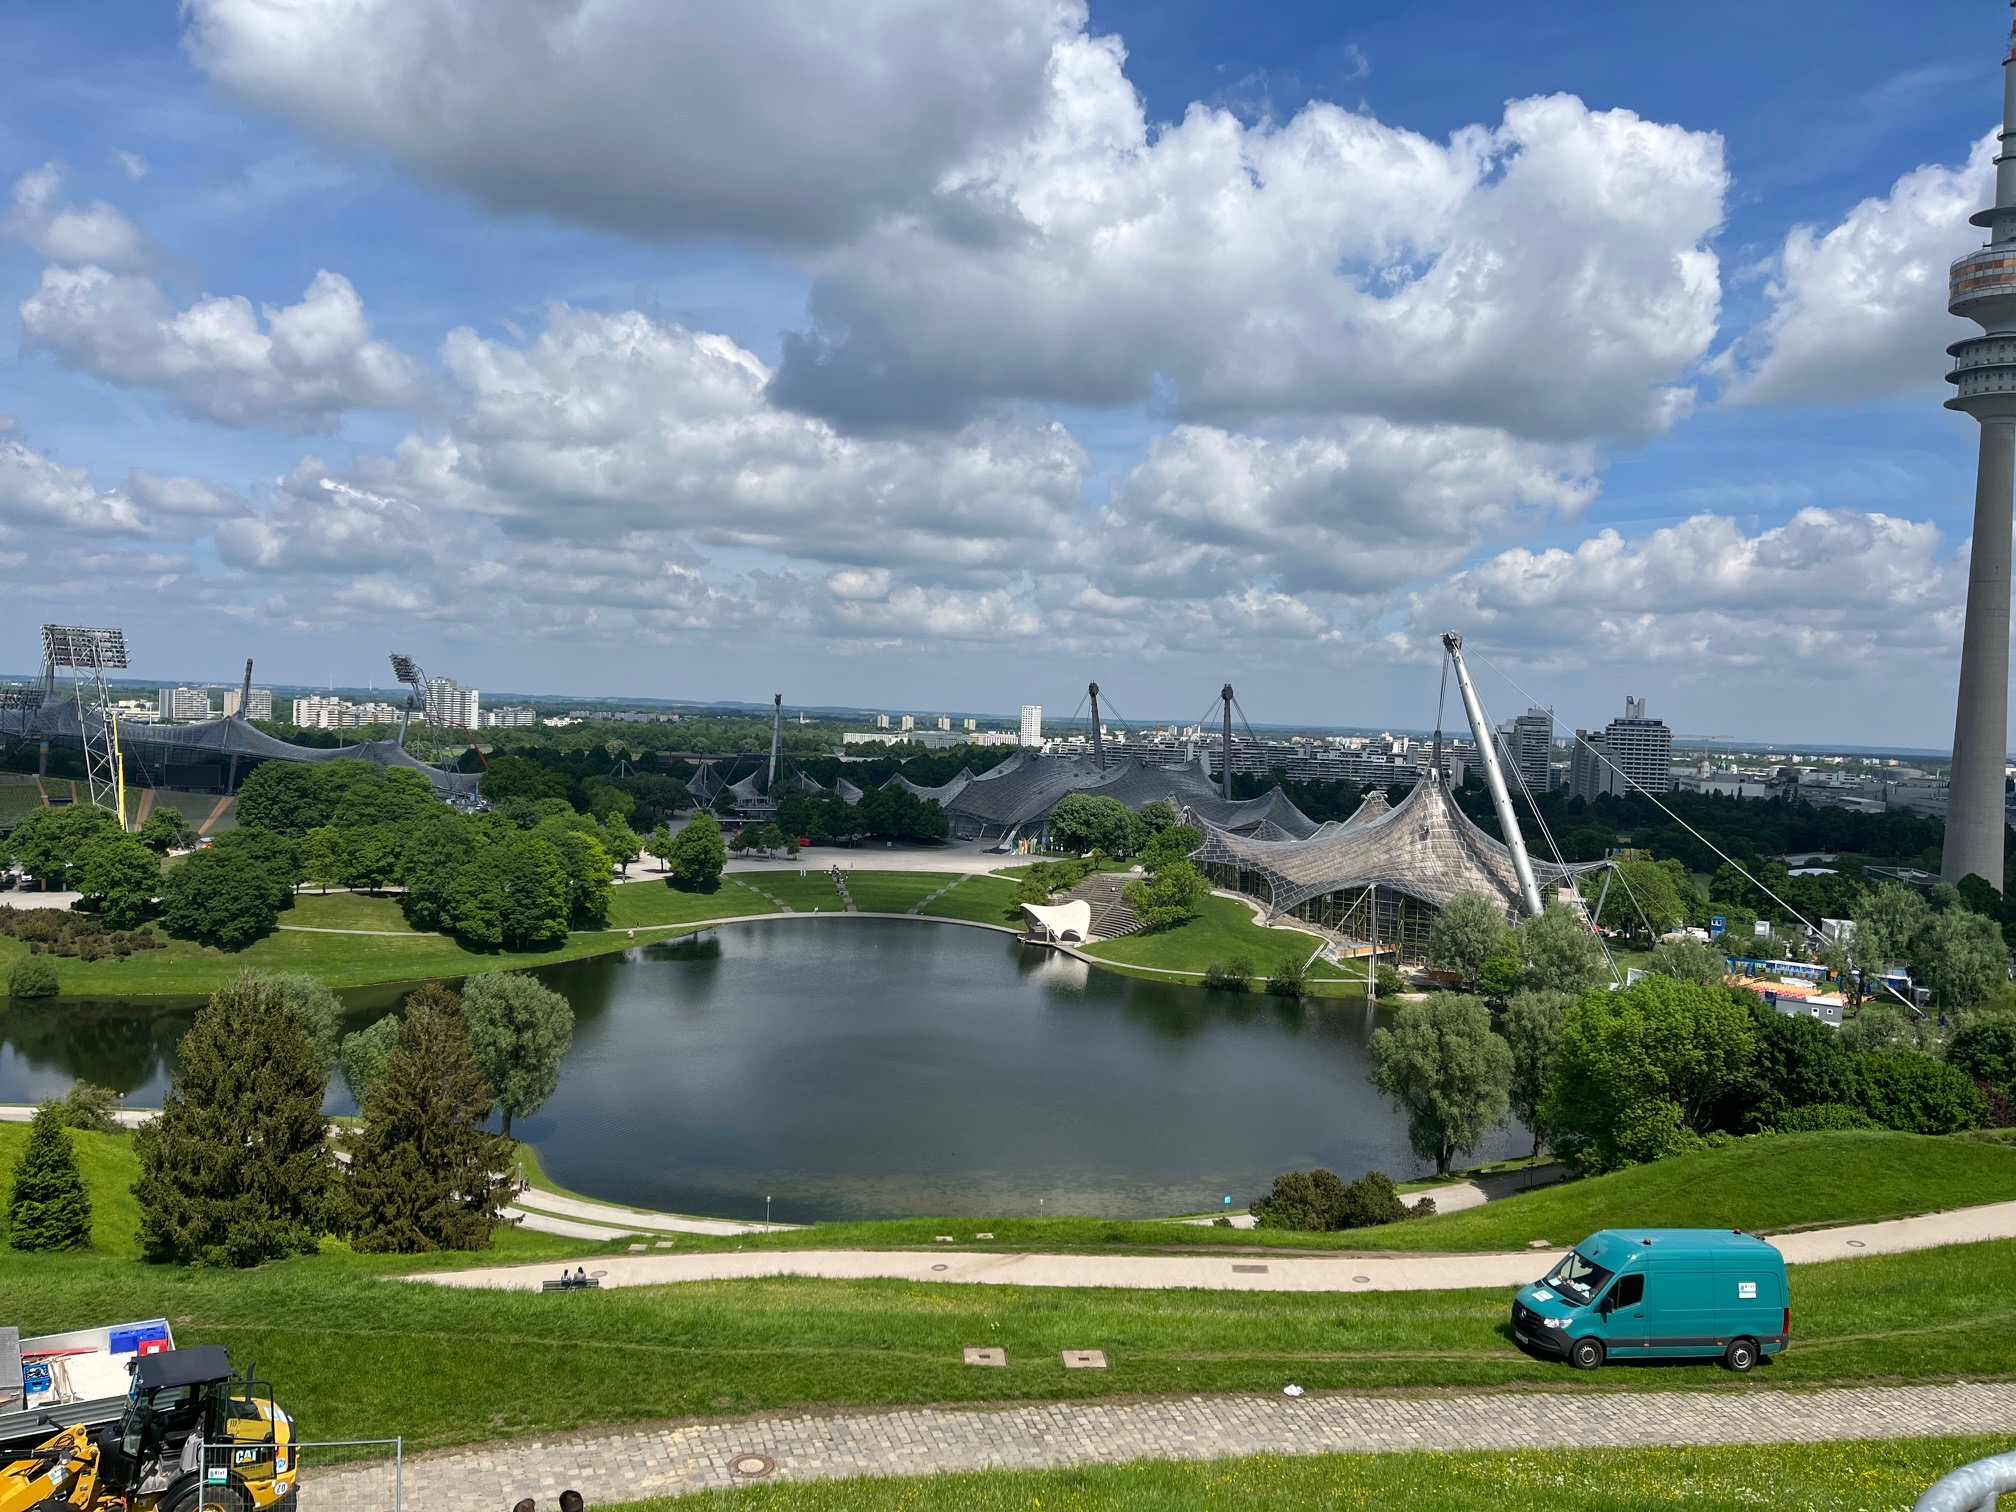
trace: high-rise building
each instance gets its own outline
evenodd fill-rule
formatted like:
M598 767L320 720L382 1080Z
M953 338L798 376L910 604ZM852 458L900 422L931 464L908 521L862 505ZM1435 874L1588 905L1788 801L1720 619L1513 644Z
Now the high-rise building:
M979 727L978 722L976 718L967 718L963 720L963 728L968 731L977 731Z
M1503 746L1506 763L1514 769L1526 790L1536 796L1548 790L1552 777L1551 766L1553 719L1551 710L1532 708L1517 717L1503 734Z
M909 715L903 715L900 719L900 729L906 732L914 730L916 726L915 716Z
M890 728L890 717L886 714L879 714L875 716L875 728L885 730Z
M427 685L426 701L429 716L434 722L466 728L476 728L480 722L480 695L478 689L461 685L453 679L444 677L429 677Z
M941 716L936 719L936 726L939 731L950 731L952 727L951 717Z
M1609 760L1629 782L1619 781L1619 790L1663 793L1670 790L1672 739L1670 730L1663 721L1649 716L1646 699L1627 697L1625 718L1609 722L1604 734L1604 751Z
M1042 743L1042 706L1037 704L1025 704L1021 706L1020 731L1020 744L1025 747L1040 747Z
M253 720L272 720L274 707L273 696L271 689L254 687L250 690L244 717ZM238 713L242 690L238 688L226 688L222 697L222 712L227 717Z
M178 687L159 689L159 719L164 722L183 722L209 720L213 715L209 691L201 688Z
M1614 790L1614 775L1604 761L1604 734L1577 728L1571 759L1569 785L1571 796L1588 800Z
M2004 878L2004 802L2009 686L2013 488L2016 483L2016 77L2016 31L2004 66L2004 119L1996 165L1995 205L1972 216L1971 223L1990 231L1990 244L1953 262L1949 282L1949 312L1979 323L1984 333L1946 348L1955 361L1947 379L1957 387L1946 406L1975 416L1981 428L1969 576L1941 877L1955 885L1971 873L2000 888Z
M484 727L514 728L527 728L537 726L537 713L531 706L502 706L481 712L481 721Z

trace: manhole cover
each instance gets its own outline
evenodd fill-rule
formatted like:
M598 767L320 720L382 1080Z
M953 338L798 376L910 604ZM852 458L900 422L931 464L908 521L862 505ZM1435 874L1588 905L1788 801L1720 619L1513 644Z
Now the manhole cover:
M770 1456L754 1453L747 1453L736 1456L729 1461L728 1469L733 1476L745 1479L764 1478L775 1471L775 1462Z
M930 1268L935 1272L942 1272L949 1269L948 1265L943 1263L937 1263Z
M1864 1241L1851 1239L1846 1241L1849 1246L1859 1248L1866 1247Z
M1354 1283L1365 1284L1369 1284L1371 1277L1362 1275L1357 1275L1352 1278Z

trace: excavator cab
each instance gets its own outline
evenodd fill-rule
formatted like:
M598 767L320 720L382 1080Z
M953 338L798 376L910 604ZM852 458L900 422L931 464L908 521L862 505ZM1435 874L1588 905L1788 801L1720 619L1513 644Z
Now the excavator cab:
M226 1349L203 1345L137 1358L128 1403L120 1422L101 1439L101 1493L127 1496L131 1507L167 1512L250 1512L271 1507L290 1512L295 1503L291 1419L274 1401L269 1384L234 1373Z

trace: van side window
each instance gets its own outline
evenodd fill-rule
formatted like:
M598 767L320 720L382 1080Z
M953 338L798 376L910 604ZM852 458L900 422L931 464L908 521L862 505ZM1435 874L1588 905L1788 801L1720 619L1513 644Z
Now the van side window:
M1618 1280L1610 1294L1610 1304L1613 1309L1636 1306L1642 1303L1645 1287L1644 1274L1626 1274Z

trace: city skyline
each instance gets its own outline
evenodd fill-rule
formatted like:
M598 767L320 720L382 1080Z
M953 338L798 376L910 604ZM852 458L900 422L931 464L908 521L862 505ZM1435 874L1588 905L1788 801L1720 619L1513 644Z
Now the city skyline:
M872 44L891 89L799 42L779 5L693 29L621 4L539 97L511 103L486 86L523 57L428 54L452 29L382 40L313 3L273 29L254 0L199 0L179 23L158 7L101 3L26 18L6 69L0 288L24 340L0 366L0 644L27 648L40 621L94 621L115 597L142 673L167 680L259 655L262 681L319 687L398 644L474 686L716 701L797 684L861 708L901 708L913 686L967 709L1042 663L1046 709L1097 677L1129 716L1168 719L1229 677L1255 722L1428 728L1440 630L1463 632L1496 718L1551 702L1558 726L1600 726L1634 692L1679 730L1754 740L1940 747L1950 734L1973 466L1972 422L1943 411L1944 265L1979 242L1965 217L1990 199L1999 4L1703 6L1617 26L1591 4L1543 3L1518 16L1397 3L1348 18L1293 5L1236 28L1204 5L962 6L953 50L928 0L892 0ZM432 65L474 81L452 111L414 83ZM795 78L808 83L774 116L748 105ZM369 110L347 82L369 75L385 91ZM703 153L677 143L704 103ZM1275 242L1321 255L1268 261Z

